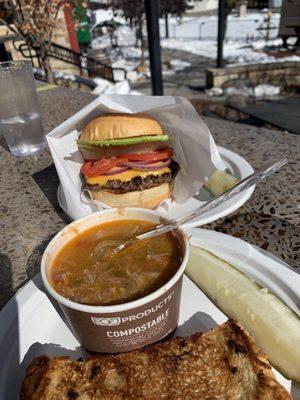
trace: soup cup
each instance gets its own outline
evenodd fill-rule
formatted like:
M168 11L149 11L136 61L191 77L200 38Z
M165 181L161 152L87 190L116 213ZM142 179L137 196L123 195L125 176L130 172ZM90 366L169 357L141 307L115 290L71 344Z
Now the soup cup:
M64 245L85 230L109 221L136 219L157 223L161 222L162 216L157 211L135 208L123 208L121 209L110 209L94 213L75 221L67 226L56 235L48 245L43 255L41 263L41 273L43 282L47 291L60 305L74 331L75 335L82 346L91 351L110 353L125 352L140 348L164 338L174 331L178 323L182 282L183 274L187 264L189 253L188 241L185 233L178 228L178 235L183 251L182 261L175 273L163 286L151 293L137 300L117 305L94 306L78 303L62 296L53 288L50 282L50 273L53 262L57 254Z

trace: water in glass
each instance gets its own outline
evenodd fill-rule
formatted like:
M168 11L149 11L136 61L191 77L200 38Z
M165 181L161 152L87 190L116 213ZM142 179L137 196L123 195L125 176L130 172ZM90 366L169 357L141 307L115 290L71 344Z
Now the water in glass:
M29 61L21 61L17 62L6 62L0 63L0 132L5 138L11 152L17 156L23 156L37 154L43 150L46 146L40 110L31 64Z

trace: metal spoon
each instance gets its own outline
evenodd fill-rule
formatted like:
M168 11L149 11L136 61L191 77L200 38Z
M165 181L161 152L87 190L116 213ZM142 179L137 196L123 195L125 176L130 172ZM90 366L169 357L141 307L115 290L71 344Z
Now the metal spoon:
M198 208L176 219L165 222L146 232L125 240L125 241L112 250L112 254L116 254L128 247L138 240L148 239L177 228L181 225L198 217L216 207L259 182L279 169L287 163L287 159L285 158L268 167L257 171L245 178L229 189Z

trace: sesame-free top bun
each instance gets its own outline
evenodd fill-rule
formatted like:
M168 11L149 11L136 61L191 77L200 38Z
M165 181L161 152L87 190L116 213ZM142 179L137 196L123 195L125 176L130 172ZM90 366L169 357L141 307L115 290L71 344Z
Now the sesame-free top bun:
M88 123L83 130L79 140L95 141L100 140L105 140L125 138L150 135L163 135L163 131L159 122L147 114L123 114L118 113L114 114L108 114L97 117Z

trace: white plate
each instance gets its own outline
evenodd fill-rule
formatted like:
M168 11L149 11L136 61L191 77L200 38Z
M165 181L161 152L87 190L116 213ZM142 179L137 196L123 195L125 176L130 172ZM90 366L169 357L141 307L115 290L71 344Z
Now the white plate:
M200 219L196 219L184 225L185 230L198 226L212 222L231 213L243 205L250 197L254 190L254 186L244 192L234 197L234 198L219 206L207 213ZM163 206L158 207L157 211L158 211L170 218L175 218L200 206L213 197L204 187L198 195L190 199L182 205L180 205L175 202L168 202L168 210ZM242 179L253 173L253 169L249 163L245 159L234 152L225 148L218 146L218 149L221 157L232 174L239 179ZM73 220L77 219L86 213L86 207L84 206L78 216L74 210L68 211L65 209L60 186L59 187L57 193L58 201L61 207L68 216Z
M0 372L0 400L18 400L20 384L24 376L26 368L32 358L40 354L53 355L68 355L74 358L85 357L84 350L80 348L78 343L69 328L61 311L55 302L51 302L44 291L40 277L38 274L34 279L28 282L8 303L0 313ZM255 276L260 269L260 279L266 287L286 287L285 297L291 304L295 301L293 293L296 286L300 284L300 276L287 265L280 260L266 252L262 252L243 241L217 232L200 229L192 229L192 244L204 247L214 252L222 253L222 258L229 259L240 269L247 269L250 274ZM200 331L205 331L227 320L226 316L212 303L196 285L185 276L183 286L179 325L177 335L185 336ZM275 370L278 380L294 395L294 399L300 399L300 393L294 385ZM270 268L274 268L275 275L270 274ZM221 250L216 246L222 244ZM252 269L253 260L255 267Z

